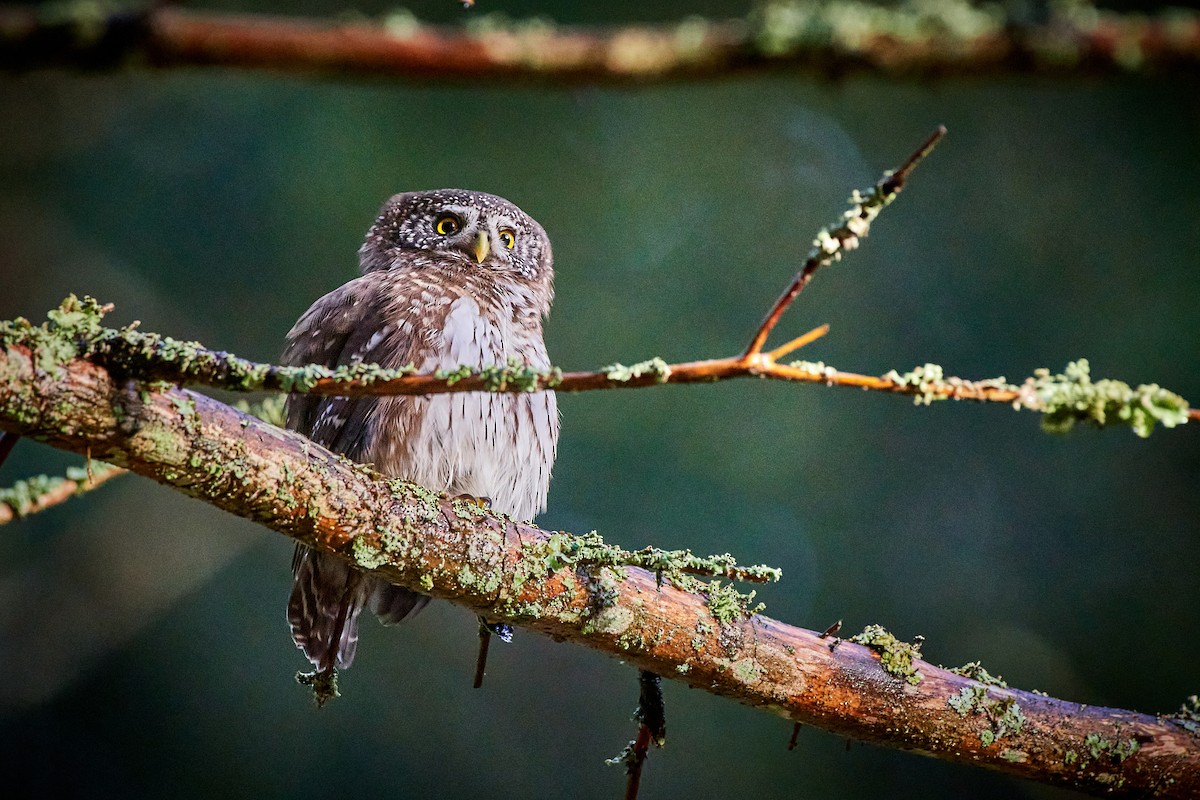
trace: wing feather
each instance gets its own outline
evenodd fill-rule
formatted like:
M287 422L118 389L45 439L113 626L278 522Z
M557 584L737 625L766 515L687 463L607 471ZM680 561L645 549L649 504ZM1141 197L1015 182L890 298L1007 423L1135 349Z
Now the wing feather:
M358 615L367 602L384 623L398 622L419 610L429 601L427 597L362 574L335 557L299 545L293 559L294 584L288 606L288 616L295 643L318 669L345 668L352 662L356 651ZM413 342L387 321L389 309L396 300L387 290L396 288L387 273L373 272L354 280L319 299L291 329L281 362L288 365L317 364L331 368L360 361L398 368L410 360ZM291 394L286 403L287 426L309 437L315 442L358 462L369 461L374 437L374 420L381 401L377 398L354 398Z

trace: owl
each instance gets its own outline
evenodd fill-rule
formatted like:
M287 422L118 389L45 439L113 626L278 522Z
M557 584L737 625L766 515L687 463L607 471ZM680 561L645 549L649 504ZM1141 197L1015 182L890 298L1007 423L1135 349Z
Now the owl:
M540 369L550 367L543 339L543 322L553 298L552 252L543 227L506 199L478 192L446 189L398 194L386 202L359 250L360 276L316 301L289 332L282 362L293 365L319 364L331 367L362 362L397 368L411 364L422 374L466 365L475 369L515 361ZM288 427L355 461L370 464L385 475L408 480L440 492L486 498L493 509L526 521L545 508L559 427L555 394L550 391L515 394L478 392L415 396L349 398L290 395L286 405ZM396 624L423 609L430 598L361 573L337 557L299 546L293 560L294 583L287 609L293 639L322 677L349 666L355 657L359 614L366 606L385 624Z

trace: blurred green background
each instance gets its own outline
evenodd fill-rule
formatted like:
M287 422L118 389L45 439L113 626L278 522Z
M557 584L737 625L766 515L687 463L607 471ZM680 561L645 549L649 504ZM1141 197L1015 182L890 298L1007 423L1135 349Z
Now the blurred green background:
M834 83L786 74L632 90L423 86L375 81L340 82L206 69L89 75L55 72L0 77L0 318L39 317L70 291L117 303L114 319L268 361L308 303L356 274L355 251L381 202L396 191L457 185L505 195L542 222L555 244L558 295L546 335L554 363L577 369L656 356L678 361L737 353L804 254L816 229L837 217L851 188L868 186L942 122L951 134L853 257L820 275L781 324L774 342L829 321L833 332L802 355L868 374L933 361L964 377L1022 376L1087 355L1096 375L1163 384L1200 403L1200 79L1174 76L1077 81L1012 78L914 82L859 76ZM544 526L600 533L627 546L687 547L782 566L785 580L759 591L769 615L814 629L843 618L850 633L876 622L907 638L923 633L929 660L950 665L978 659L1015 685L1090 704L1170 712L1199 687L1200 431L1187 427L1140 440L1127 430L1043 435L1034 415L950 402L919 409L900 397L742 380L718 385L562 396L562 442ZM290 541L141 479L130 478L2 531L0 538L0 761L8 784L69 797L620 797L623 773L602 763L634 735L635 671L607 657L525 632L493 653L485 689L471 690L475 618L443 602L397 630L365 620L357 664L342 677L343 697L319 713L291 675L306 665L287 635ZM1064 792L804 729L793 753L786 721L668 683L669 745L651 756L641 797L1060 797ZM509 12L588 22L741 15L749 3L648 1L587 4L480 2ZM0 485L79 460L23 441L0 472ZM446 0L411 4L423 18L457 20L463 12ZM339 9L312 0L287 9L329 15ZM222 2L211 6L268 11L272 3Z

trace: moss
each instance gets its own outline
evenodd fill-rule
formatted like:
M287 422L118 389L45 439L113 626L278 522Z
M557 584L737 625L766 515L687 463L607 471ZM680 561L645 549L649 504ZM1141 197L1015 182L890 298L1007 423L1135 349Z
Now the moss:
M1028 761L1028 753L1022 750L1010 749L1006 748L999 754L1002 759L1011 763L1024 763Z
M433 578L430 574L426 573L421 575L419 582L423 590L427 592L432 591L434 584Z
M886 672L913 685L920 683L923 677L912 662L920 658L920 641L913 643L903 642L878 624L866 627L860 634L850 637L849 641L864 645L879 653L881 665Z
M1068 766L1074 765L1078 760L1078 753L1072 749L1065 752L1063 759L1063 763Z

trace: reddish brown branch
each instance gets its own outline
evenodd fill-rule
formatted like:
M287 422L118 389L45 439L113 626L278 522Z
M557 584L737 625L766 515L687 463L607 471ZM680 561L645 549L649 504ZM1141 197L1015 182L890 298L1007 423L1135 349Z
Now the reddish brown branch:
M58 374L36 369L29 349L13 345L0 352L0 429L114 463L318 548L332 552L389 581L463 605L490 619L505 620L605 652L637 667L737 701L848 736L1099 794L1185 798L1200 795L1200 738L1169 718L1077 704L1013 689L990 686L917 660L917 683L885 673L878 653L869 647L831 639L763 617L715 616L703 591L684 591L642 569L588 571L584 566L562 565L549 533L398 481L386 481L366 468L348 462L296 434L275 428L200 394L115 381L101 366L80 359L64 364Z
M91 68L134 63L160 67L217 66L343 76L384 75L405 78L510 81L526 79L557 83L625 83L707 78L741 72L787 67L830 77L854 71L923 76L1014 73L1107 74L1141 70L1195 70L1200 64L1200 18L1182 9L1151 16L1102 13L1059 16L1037 26L975 10L970 26L943 16L935 4L897 9L892 17L873 7L874 30L865 33L856 25L844 30L838 20L867 13L836 1L809 5L810 15L788 14L786 3L769 3L752 19L721 21L688 20L675 25L592 28L513 23L482 25L476 30L426 25L408 17L393 17L389 24L230 14L160 7L150 11L97 14L93 5L55 5L51 10L9 5L0 9L0 67L17 68L51 65ZM914 13L923 23L913 28Z

